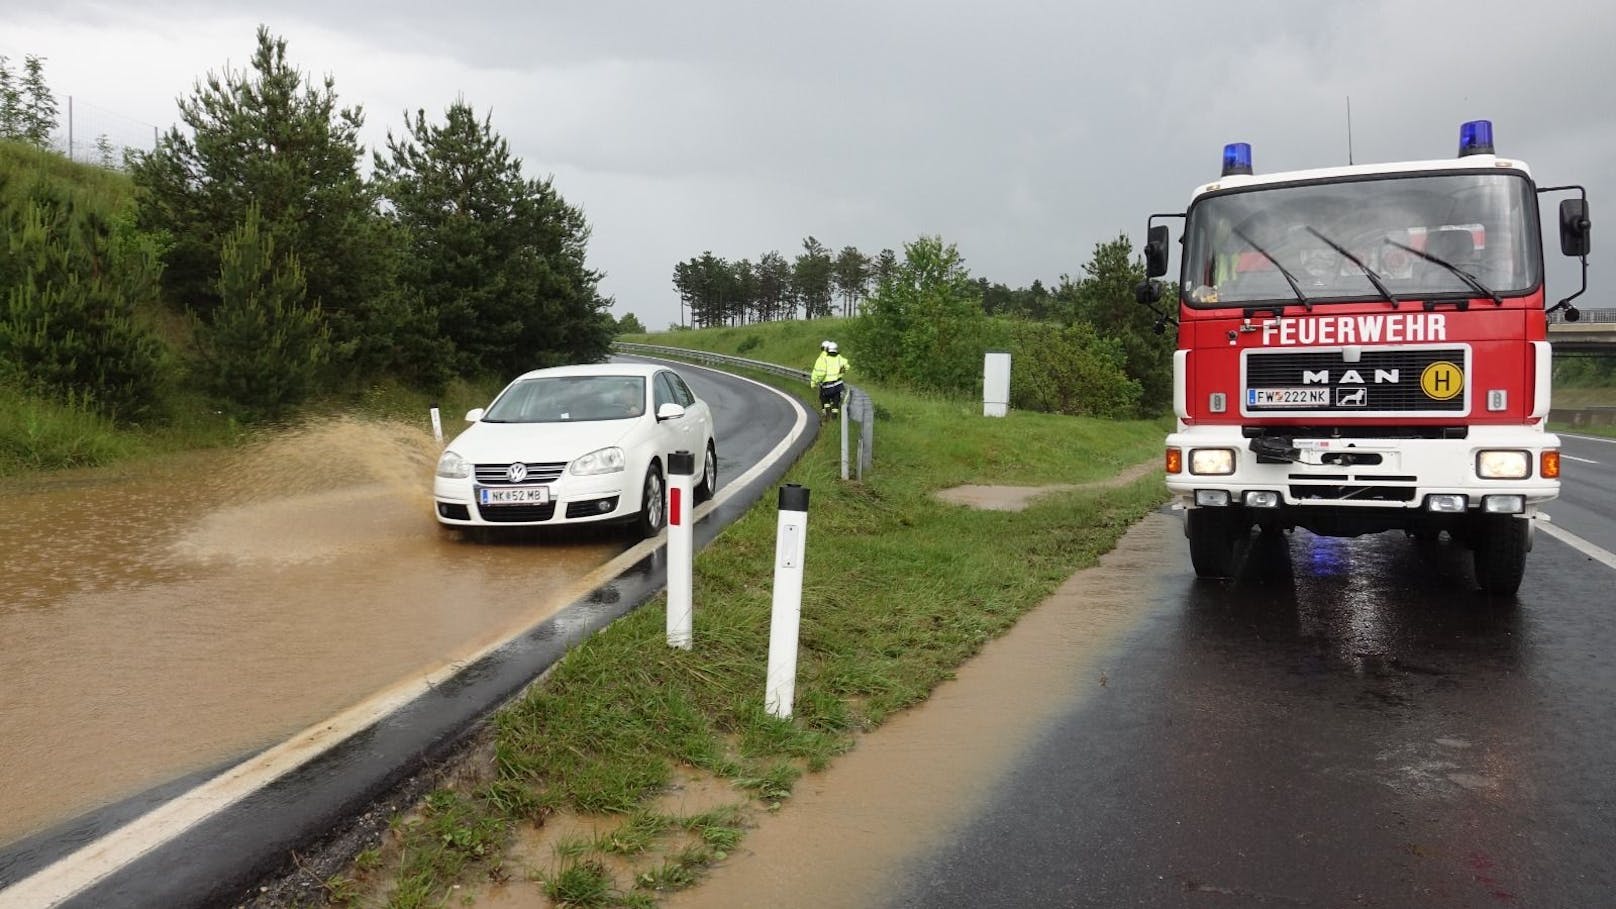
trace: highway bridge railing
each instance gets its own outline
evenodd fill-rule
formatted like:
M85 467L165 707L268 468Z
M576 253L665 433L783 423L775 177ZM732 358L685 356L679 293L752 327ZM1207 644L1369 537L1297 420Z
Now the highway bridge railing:
M746 369L798 380L807 383L811 380L809 371L729 355L693 349L626 342L613 342L612 349L619 353L684 360L714 366ZM843 408L841 474L843 479L850 479L849 433L845 429L848 420L857 424L857 446L852 458L857 480L861 480L873 461L874 409L872 401L864 391L848 384L848 395Z
M1579 311L1579 317L1578 322L1587 323L1616 323L1616 309L1597 309L1589 310L1585 309ZM1569 324L1565 318L1565 311L1561 310L1548 314L1548 322L1552 324L1561 323Z

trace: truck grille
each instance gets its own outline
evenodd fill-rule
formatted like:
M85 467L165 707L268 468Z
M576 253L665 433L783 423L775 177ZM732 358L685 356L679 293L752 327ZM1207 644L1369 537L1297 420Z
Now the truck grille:
M1244 351L1242 359L1243 415L1329 414L1337 418L1391 414L1414 415L1464 415L1469 411L1469 349L1461 346L1362 348L1357 362L1346 362L1341 351Z

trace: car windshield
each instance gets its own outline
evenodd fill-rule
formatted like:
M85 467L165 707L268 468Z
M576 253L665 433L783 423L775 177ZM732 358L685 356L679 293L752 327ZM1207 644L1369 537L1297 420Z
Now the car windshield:
M645 412L645 378L639 376L603 375L538 377L522 380L507 388L490 407L482 419L486 422L525 423L545 423L614 420L641 417Z
M1537 287L1541 270L1533 188L1521 174L1453 173L1343 180L1246 189L1204 196L1191 207L1186 228L1183 296L1192 306L1209 307L1271 302L1314 304L1351 299L1414 300L1449 294L1468 297L1523 293Z

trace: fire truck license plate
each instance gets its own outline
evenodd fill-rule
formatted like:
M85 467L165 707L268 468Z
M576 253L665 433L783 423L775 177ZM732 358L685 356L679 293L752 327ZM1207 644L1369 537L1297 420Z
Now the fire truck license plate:
M1247 407L1330 407L1330 390L1326 388L1289 388L1267 389L1247 388Z

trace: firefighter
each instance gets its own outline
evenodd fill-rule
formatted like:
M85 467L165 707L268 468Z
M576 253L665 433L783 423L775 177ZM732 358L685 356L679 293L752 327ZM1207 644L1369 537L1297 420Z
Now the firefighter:
M818 387L822 411L832 416L839 415L843 395L845 375L850 367L850 362L839 354L839 346L833 341L826 341L822 346L822 351L813 367L810 380L812 385Z

